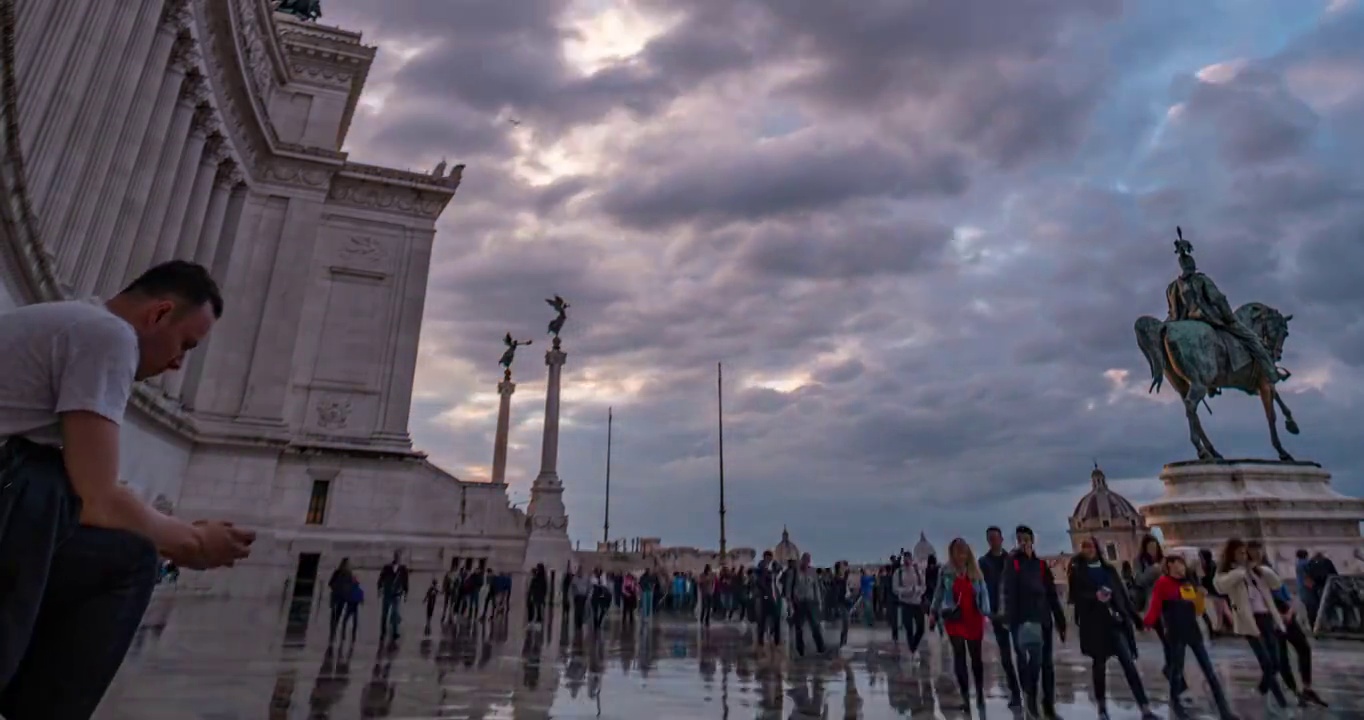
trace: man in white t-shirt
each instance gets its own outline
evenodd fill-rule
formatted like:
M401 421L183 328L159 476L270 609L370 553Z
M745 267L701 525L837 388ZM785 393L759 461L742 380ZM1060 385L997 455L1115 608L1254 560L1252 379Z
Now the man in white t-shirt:
M191 523L159 513L118 482L121 423L135 382L179 368L187 353L203 340L223 311L218 287L203 267L179 260L153 267L107 303L70 301L35 304L0 315L0 533L0 715L11 720L91 717L121 664L150 598L160 555L187 569L226 567L247 556L255 534L221 522Z

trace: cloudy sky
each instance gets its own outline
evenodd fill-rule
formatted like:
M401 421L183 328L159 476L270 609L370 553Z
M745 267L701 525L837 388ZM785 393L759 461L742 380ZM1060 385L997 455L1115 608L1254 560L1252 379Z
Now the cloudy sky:
M381 49L347 148L359 160L425 170L443 159L467 164L463 185L439 224L412 425L417 444L461 478L489 476L501 337L508 330L537 342L518 359L510 474L513 500L524 500L539 463L548 295L570 299L560 465L574 538L587 546L602 536L607 406L615 409L611 536L661 535L669 544L717 544L716 362L724 361L728 535L731 546L770 547L785 526L821 560L878 558L926 533L940 545L959 533L977 542L987 524L1033 524L1048 550L1065 545L1064 524L1096 458L1117 487L1138 503L1157 497L1161 464L1193 456L1173 392L1147 396L1148 375L1131 328L1138 314L1164 314L1164 286L1176 273L1172 229L1182 224L1203 267L1236 304L1257 299L1296 315L1283 362L1296 374L1282 389L1305 434L1285 439L1293 453L1326 464L1342 491L1364 495L1364 447L1357 439L1364 382L1364 10L1356 0L865 0L844 4L817 0L327 0L325 21L360 31ZM1215 399L1207 428L1225 456L1273 457L1258 401L1238 394Z

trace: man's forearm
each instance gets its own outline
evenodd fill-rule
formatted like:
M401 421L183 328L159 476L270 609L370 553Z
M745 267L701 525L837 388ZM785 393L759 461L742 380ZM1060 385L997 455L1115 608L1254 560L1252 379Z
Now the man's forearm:
M162 554L182 556L195 553L199 548L199 536L192 525L181 520L166 515L148 506L124 486L115 486L92 498L82 498L81 523L89 526L128 531L142 536L151 541Z

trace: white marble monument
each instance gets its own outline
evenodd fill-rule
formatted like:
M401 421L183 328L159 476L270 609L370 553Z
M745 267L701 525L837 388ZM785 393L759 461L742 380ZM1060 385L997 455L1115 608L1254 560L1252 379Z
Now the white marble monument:
M495 567L520 567L526 552L527 517L509 505L501 473L494 482L465 482L436 467L411 445L407 421L436 222L459 187L463 166L422 174L357 163L342 149L376 52L358 34L273 12L269 0L0 0L4 53L0 136L0 308L68 297L113 294L153 262L190 258L209 267L222 285L228 308L216 331L181 372L138 388L125 426L122 479L182 516L224 518L261 530L252 560L231 571L185 575L181 584L237 594L277 594L324 579L342 556L349 556L364 576L401 548L416 573L440 571L455 558L484 558Z
M1231 460L1223 462L1179 462L1166 465L1160 475L1165 488L1163 496L1142 509L1147 525L1160 528L1167 546L1209 549L1216 556L1225 540L1231 537L1262 541L1279 575L1294 578L1294 560L1297 549L1326 553L1342 573L1364 573L1364 542L1361 538L1359 524L1364 515L1364 500L1344 496L1330 487L1330 474L1315 463L1254 460Z

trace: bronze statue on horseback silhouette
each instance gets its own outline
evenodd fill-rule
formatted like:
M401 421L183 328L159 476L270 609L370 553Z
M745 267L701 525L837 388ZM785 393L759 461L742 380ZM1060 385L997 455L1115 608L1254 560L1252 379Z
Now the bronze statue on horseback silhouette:
M1198 271L1192 253L1194 248L1177 227L1176 251L1182 273L1167 287L1168 316L1164 322L1148 315L1138 318L1135 324L1136 339L1149 365L1153 377L1148 392L1158 392L1166 378L1182 397L1191 440L1201 460L1222 460L1206 434L1197 413L1198 406L1227 387L1260 397L1270 431L1271 441L1281 461L1290 462L1294 459L1283 447L1278 435L1275 404L1284 412L1287 432L1297 434L1298 428L1275 386L1291 374L1278 366L1292 316L1255 301L1232 310L1226 298L1208 276Z

